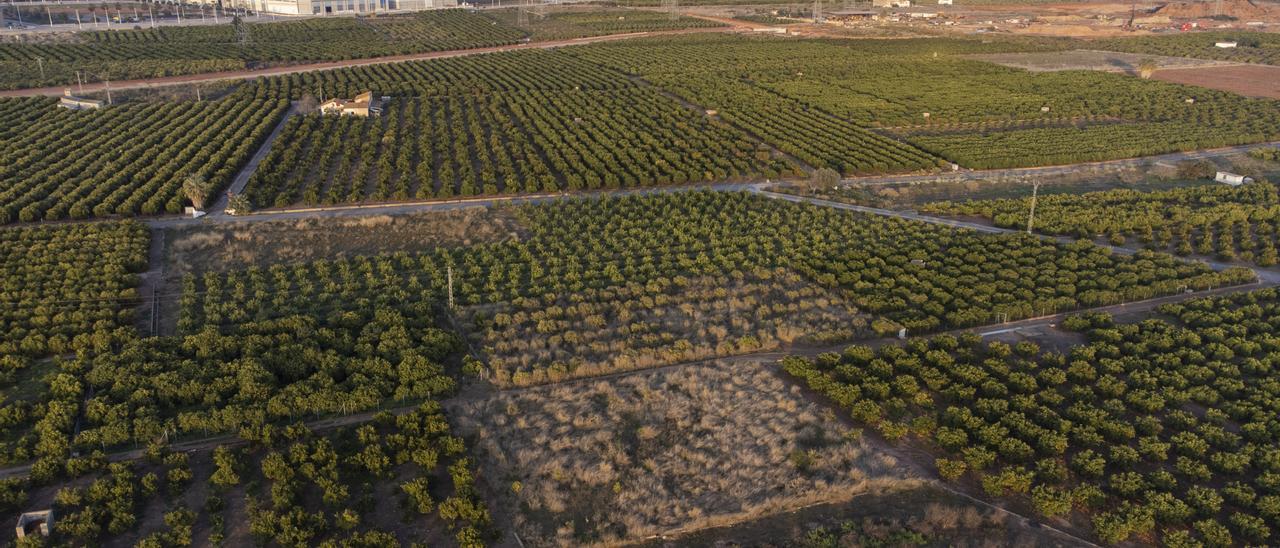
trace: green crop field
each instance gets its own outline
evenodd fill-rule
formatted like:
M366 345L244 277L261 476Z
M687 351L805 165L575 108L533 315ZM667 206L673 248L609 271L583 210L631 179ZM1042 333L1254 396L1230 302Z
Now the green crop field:
M1105 236L1113 243L1122 244L1131 239L1149 248L1184 255L1198 254L1228 261L1237 259L1266 267L1277 265L1277 212L1280 198L1274 185L1263 181L1239 187L1217 185L1148 192L1116 190L1078 194L1056 194L1038 198L1034 227L1041 232L1092 239ZM1003 227L1025 227L1030 199L1002 199L996 200L952 203L943 202L924 205L923 210L944 215L982 216Z
M1099 49L1158 55L1209 59L1225 61L1276 65L1280 63L1280 37L1273 33L1250 31L1213 31L1168 35L1110 39L1102 41L1098 44ZM1217 48L1215 43L1220 41L1237 41L1237 48Z
M985 343L975 335L914 340L901 347L854 347L814 359L790 358L782 366L858 421L897 443L916 445L935 456L937 473L948 480L977 480L987 496L1024 501L1045 519L1061 519L1090 528L1106 545L1132 540L1163 545L1221 545L1267 543L1280 523L1280 467L1275 438L1275 320L1279 297L1274 289L1160 307L1161 318L1119 325L1100 313L1072 318L1062 324L1088 337L1065 354L1043 352L1033 343Z
M815 167L829 167L847 174L918 169L940 159L979 169L1085 162L1280 139L1280 115L1274 100L1248 99L1229 93L1092 71L1030 72L962 58L959 54L1042 50L1069 46L1065 43L1024 40L988 41L941 39L813 41L705 36L690 36L599 44L570 53L643 78L707 108Z
M916 333L1141 299L1176 291L1243 282L1253 275L1247 271L1217 272L1146 251L1133 258L1114 257L1088 243L1059 247L1025 235L991 237L924 224L773 201L751 195L695 192L608 200L586 200L517 209L529 239L410 255L318 263L188 279L180 330L196 333L205 325L234 325L300 308L337 306L373 292L390 301L410 300L415 293L443 291L450 268L455 276L455 296L474 341L487 350L491 379L502 385L522 385L751 351L800 341L821 342L894 334L902 327ZM743 316L722 313L764 302L776 303Z
M0 222L82 219L90 217L146 215L181 212L188 197L182 193L183 179L193 175L207 181L207 200L214 197L227 186L284 114L289 102L279 86L268 84L247 85L217 100L197 102L132 102L96 110L74 111L57 108L55 100L44 98L0 99L0 145L8 151L11 160L0 166Z
M639 10L590 8L585 10L563 10L553 9L543 14L529 13L527 24L519 25L519 13L515 10L500 10L487 12L490 16L506 25L524 30L529 33L531 40L561 40L615 34L723 27L724 24L709 20L685 16L670 17L667 13Z
M0 89L48 86L70 86L76 82L79 70L88 81L136 79L241 69L262 65L348 59L484 47L513 44L527 37L525 32L499 23L484 15L458 10L438 10L409 15L382 16L371 18L320 18L281 22L243 24L243 35L231 24L131 30L86 31L63 43L0 43ZM37 57L43 59L44 77L32 69Z

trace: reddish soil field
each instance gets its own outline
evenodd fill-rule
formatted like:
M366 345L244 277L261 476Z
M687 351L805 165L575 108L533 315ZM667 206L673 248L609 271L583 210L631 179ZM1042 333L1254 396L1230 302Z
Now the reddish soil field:
M1227 91L1251 97L1263 97L1280 99L1280 66L1256 65L1237 65L1233 66L1207 67L1159 70L1153 75L1154 79Z

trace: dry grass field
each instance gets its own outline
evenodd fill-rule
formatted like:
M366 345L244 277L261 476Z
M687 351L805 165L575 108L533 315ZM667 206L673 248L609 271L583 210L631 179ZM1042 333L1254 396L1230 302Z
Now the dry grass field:
M819 503L841 501L869 491L916 487L923 481L903 463L845 431L827 409L807 400L799 388L780 379L769 365L726 361L704 366L688 366L503 393L482 401L461 404L451 413L465 435L475 438L482 469L501 499L515 499L515 508L506 508L499 514L511 514L512 525L526 545L609 545L733 524Z
M175 277L186 272L235 270L281 263L293 263L404 251L411 252L438 246L469 245L514 237L519 229L515 220L501 210L474 207L456 210L396 216L380 215L350 218L310 218L206 225L173 230L167 234L167 272Z

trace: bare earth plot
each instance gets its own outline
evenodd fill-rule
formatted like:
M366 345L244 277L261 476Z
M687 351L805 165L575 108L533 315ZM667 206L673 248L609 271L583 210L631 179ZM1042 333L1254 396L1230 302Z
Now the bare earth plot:
M1264 65L1231 65L1194 68L1160 69L1154 73L1153 78L1169 82L1198 86L1237 93L1244 96L1280 99L1280 66Z
M1227 63L1210 60L1091 50L1072 50L1068 51L1013 53L970 55L966 57L1036 72L1075 70L1095 70L1117 72L1136 72L1138 66L1143 60L1152 59L1160 69L1215 66L1226 65Z
M850 437L824 407L807 400L799 387L784 382L764 363L725 361L502 393L485 400L465 404L451 413L466 435L476 437L482 469L502 498L514 497L520 509L512 509L512 526L528 546L614 544L732 524L816 504L841 501L870 490L918 488L924 481L892 455Z

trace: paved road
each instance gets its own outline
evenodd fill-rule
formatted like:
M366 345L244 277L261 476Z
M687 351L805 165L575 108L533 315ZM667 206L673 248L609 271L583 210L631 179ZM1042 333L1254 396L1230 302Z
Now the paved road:
M842 179L841 184L886 184L934 181L960 181L1020 177L1059 175L1092 170L1105 170L1128 167L1136 167L1157 162L1177 162L1218 157L1244 153L1254 149L1276 147L1280 146L1280 141L1269 142L1195 151L1181 152L1125 159L1054 166L984 170L964 170L921 175L901 175L854 177Z
M343 68L477 55L488 53L534 49L551 49L650 36L663 36L710 32L726 32L739 30L733 27L714 27L710 28L696 28L666 31L641 32L493 47L346 60L281 66L259 69L198 74L138 80L113 81L110 86L112 90L143 89L176 85L204 83L228 80L245 79L329 70ZM65 86L0 91L0 97L48 96L55 97L63 95ZM84 93L100 92L106 90L106 84L99 82L83 84Z

